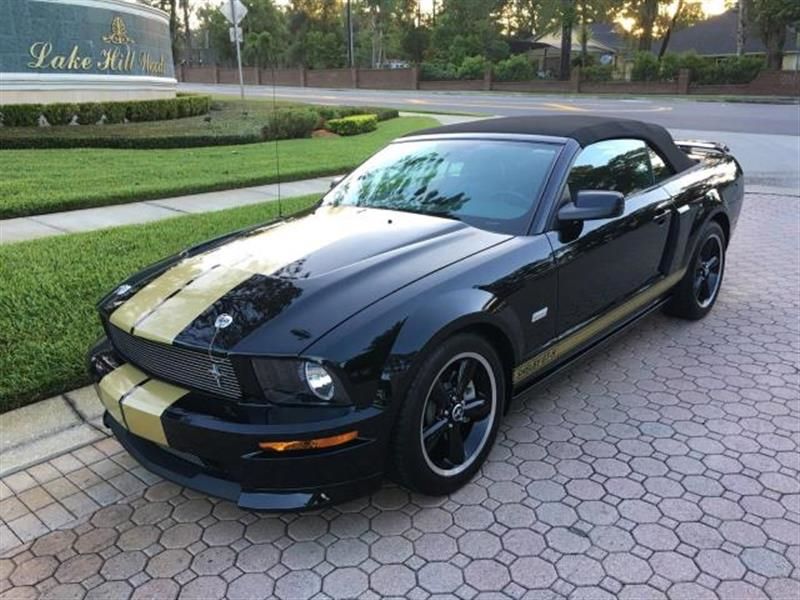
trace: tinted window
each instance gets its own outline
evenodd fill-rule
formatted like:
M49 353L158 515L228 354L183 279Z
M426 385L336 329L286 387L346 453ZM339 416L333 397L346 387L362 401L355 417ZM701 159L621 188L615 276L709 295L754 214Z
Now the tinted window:
M397 210L450 217L490 230L518 234L524 233L538 201L541 189L560 146L525 142L474 140L433 140L401 142L390 145L363 164L325 197L324 205L346 205Z
M666 163L659 154L649 147L648 146L649 155L654 178L656 184L660 183L665 180L673 176L674 172L670 166L666 164Z
M568 181L570 190L574 194L581 190L603 190L618 191L626 195L653 185L653 177L651 172L647 146L643 141L626 139L602 141L591 145L582 150L575 162L570 173Z

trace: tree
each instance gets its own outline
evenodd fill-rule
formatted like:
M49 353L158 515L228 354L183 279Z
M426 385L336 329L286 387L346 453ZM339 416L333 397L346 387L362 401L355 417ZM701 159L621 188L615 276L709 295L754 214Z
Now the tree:
M444 0L437 15L432 34L433 56L441 62L449 62L459 65L465 57L479 55L493 61L499 60L508 56L509 52L508 44L502 39L499 17L505 4L504 0Z
M658 54L660 60L665 54L671 38L672 33L680 29L702 20L704 14L701 2L689 0L678 0L674 11L670 17L662 10L657 21L657 26L659 31L664 31L662 42Z
M767 69L778 70L782 68L783 51L786 39L787 28L800 22L800 3L796 0L751 0L750 13L751 22L755 25L760 37L767 49Z

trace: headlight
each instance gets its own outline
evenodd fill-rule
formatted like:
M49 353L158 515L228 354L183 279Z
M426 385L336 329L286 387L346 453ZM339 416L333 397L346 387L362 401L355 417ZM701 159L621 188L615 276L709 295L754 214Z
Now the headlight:
M341 382L333 372L321 364L313 361L288 359L253 359L252 364L256 377L265 397L268 401L283 404L350 404L349 398Z
M317 397L325 401L332 401L335 391L334 381L330 373L322 365L313 362L305 361L303 364L303 376L308 387Z

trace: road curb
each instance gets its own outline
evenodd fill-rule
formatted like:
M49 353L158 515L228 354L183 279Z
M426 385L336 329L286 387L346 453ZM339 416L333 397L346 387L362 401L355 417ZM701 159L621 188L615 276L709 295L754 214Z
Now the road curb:
M0 429L3 433L0 454L0 477L5 477L102 439L109 436L102 425L101 419L104 410L92 386L87 386L1 414L0 419Z

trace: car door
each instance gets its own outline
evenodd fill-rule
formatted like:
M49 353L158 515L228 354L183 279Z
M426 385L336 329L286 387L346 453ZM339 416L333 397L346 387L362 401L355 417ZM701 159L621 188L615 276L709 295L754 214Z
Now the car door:
M598 142L583 149L574 161L568 176L563 202L573 199L579 190L601 190L618 191L625 195L624 213L619 217L568 224L555 224L548 236L553 247L558 273L558 314L556 327L558 334L564 333L620 304L641 288L661 277L661 264L666 248L671 216L671 196L655 182L650 149L644 141L631 139L617 139Z

